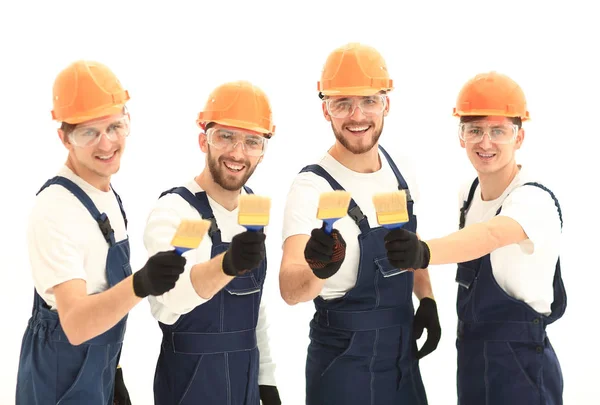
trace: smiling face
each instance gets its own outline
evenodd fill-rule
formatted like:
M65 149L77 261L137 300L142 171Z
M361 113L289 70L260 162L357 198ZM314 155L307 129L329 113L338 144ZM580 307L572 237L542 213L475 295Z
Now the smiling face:
M59 137L69 152L68 164L75 173L91 184L96 186L110 181L110 177L119 171L121 158L125 148L126 138L129 134L129 114L117 114L88 121L73 126L68 124L58 130Z
M257 155L258 148L263 152L266 145L266 139L259 133L252 131L215 124L205 133L200 134L199 140L202 151L207 154L207 162L210 173L214 182L224 189L230 191L239 191L254 172L257 166L262 160L262 155Z
M377 143L382 132L384 118L387 114L389 110L389 98L383 94L377 94L370 96L335 96L329 97L323 103L323 113L326 119L330 122L337 141L353 154L362 154L371 150Z
M508 167L512 167L515 162L515 153L521 146L524 139L524 130L514 123L510 118L502 117L469 117L461 121L459 132L460 142L461 146L466 149L467 155L473 166L479 174L491 174L502 171Z

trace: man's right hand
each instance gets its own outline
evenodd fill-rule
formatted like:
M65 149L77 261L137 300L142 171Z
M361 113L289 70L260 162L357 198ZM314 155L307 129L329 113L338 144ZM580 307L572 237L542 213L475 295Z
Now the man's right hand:
M172 289L175 285L181 273L183 273L186 259L173 251L160 252L149 258L144 267L135 273L133 277L134 294L142 299L149 295L158 296L163 294Z
M257 267L264 259L266 255L265 241L266 235L261 231L257 232L253 231L245 231L234 236L227 250L224 255L222 263L222 269L224 273L230 276L237 276L245 273Z
M311 236L306 245L304 253L305 259L315 275L321 279L326 279L334 275L340 268L345 258L346 243L337 229L334 229L330 235L325 232L325 225L321 228L312 229Z

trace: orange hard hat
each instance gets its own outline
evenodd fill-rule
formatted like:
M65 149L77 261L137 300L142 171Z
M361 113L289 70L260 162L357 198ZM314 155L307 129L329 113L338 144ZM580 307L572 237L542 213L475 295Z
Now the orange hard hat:
M126 102L130 99L128 91L124 89L115 74L106 66L98 62L79 60L71 64L59 73L54 83L53 90L53 105L52 116L54 120L74 124L101 117L120 113Z
M205 130L208 123L213 122L223 125L241 128L261 133L265 135L272 136L276 130L272 120L272 110L268 99L266 95L261 89L247 81L236 81L222 84L211 92L203 111L198 114L197 123L201 128Z
M394 82L390 78L386 63L380 53L372 47L357 43L350 43L336 49L329 54L322 71L321 79L318 83L318 90L321 96L349 95L364 96L372 95L382 91L392 91Z
M491 71L493 72L478 74L464 85L459 94L457 100L456 105L453 109L453 116L491 116L518 117L525 121L529 120L530 118L524 93L520 86L513 80L505 75Z

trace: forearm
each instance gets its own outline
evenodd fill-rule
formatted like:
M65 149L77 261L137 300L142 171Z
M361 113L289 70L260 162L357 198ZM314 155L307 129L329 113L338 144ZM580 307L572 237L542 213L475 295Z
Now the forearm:
M325 283L325 279L321 279L315 276L308 264L288 264L282 266L280 270L280 278L279 276L281 296L288 305L294 305L301 302L306 302L312 300L318 296L322 289Z
M208 300L225 287L233 278L222 271L222 262L224 254L221 254L216 256L207 262L199 263L193 266L191 272L191 278L192 284L197 294L203 299Z
M60 320L64 331L71 344L79 345L109 330L128 314L131 309L142 300L134 294L133 283L133 276L129 276L113 287L103 292L96 294L79 296L69 303L57 302ZM79 283L85 284L84 280L73 280Z
M416 297L420 300L426 297L432 298L433 300L434 297L431 283L428 269L419 269L414 272L414 280L413 291Z
M433 265L450 264L464 262L480 258L503 246L501 238L488 223L477 223L444 237L426 241L430 251L430 258L429 265Z

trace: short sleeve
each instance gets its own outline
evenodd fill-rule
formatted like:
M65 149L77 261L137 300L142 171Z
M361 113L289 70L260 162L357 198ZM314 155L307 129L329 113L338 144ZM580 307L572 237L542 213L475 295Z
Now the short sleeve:
M306 235L310 235L312 230L321 226L322 223L316 217L321 190L315 182L322 179L310 173L303 173L296 178L292 185L288 194L284 210L283 227L283 243L288 237L301 234Z
M73 217L68 209L61 209L67 205L55 200L54 204L47 204L41 203L34 208L29 220L27 234L28 250L34 283L40 294L52 294L55 286L70 280L77 279L87 280L84 265L84 250L80 243L80 227L73 221ZM42 210L41 205L46 207Z
M546 191L536 186L526 185L518 188L511 192L504 202L500 214L513 219L521 225L529 240L521 243L522 249L527 253L533 253L535 246L540 246L551 240L555 240L558 235L560 237L561 227L558 209L552 196Z

